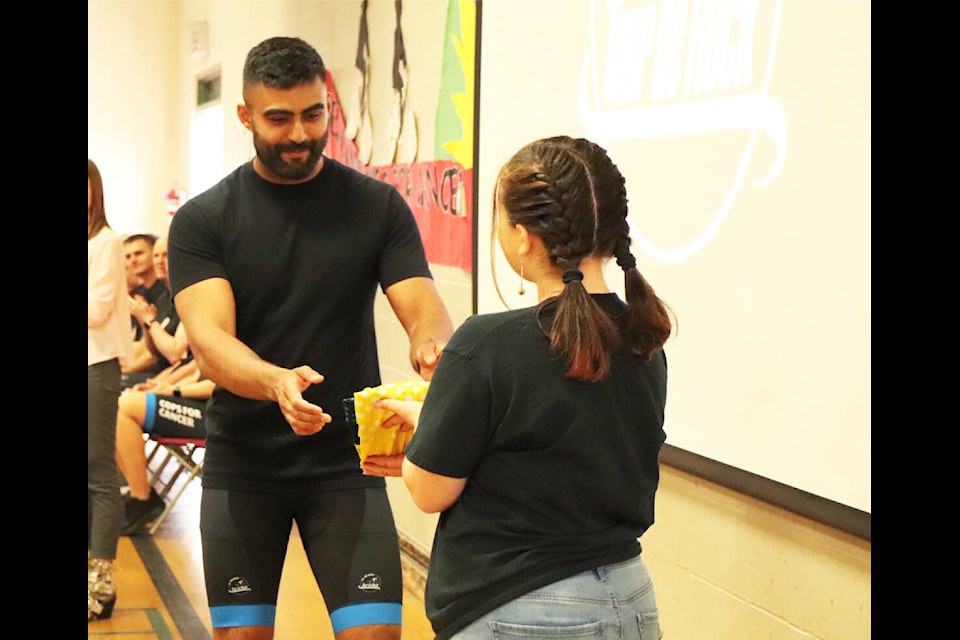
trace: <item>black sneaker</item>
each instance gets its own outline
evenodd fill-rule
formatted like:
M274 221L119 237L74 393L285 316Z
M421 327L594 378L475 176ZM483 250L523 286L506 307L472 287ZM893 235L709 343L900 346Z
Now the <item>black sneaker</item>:
M151 492L147 500L140 500L130 496L125 502L125 524L119 533L123 536L129 536L141 533L141 529L161 515L167 505L152 487Z

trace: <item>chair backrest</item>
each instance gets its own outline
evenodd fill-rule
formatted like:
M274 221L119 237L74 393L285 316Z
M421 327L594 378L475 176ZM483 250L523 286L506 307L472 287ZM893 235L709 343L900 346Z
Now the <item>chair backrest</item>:
M149 454L147 461L149 474L148 481L154 489L167 503L163 512L149 529L151 536L161 526L189 484L202 475L205 438L190 438L168 437L149 435L149 439L156 443L154 450ZM157 452L166 452L158 465L151 465ZM176 466L171 472L163 473L171 462ZM182 481L177 482L183 476Z

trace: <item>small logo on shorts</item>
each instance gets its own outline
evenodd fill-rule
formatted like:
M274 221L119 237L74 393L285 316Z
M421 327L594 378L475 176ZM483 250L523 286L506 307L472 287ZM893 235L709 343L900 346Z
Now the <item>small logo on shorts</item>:
M358 585L359 590L367 592L380 591L381 589L381 581L379 576L373 573L368 573L362 577Z
M238 576L235 576L228 581L228 593L236 595L251 592L252 590L246 579Z

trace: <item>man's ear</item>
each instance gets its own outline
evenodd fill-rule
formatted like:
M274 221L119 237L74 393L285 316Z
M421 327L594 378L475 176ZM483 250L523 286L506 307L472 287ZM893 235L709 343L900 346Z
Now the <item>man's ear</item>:
M251 131L253 130L252 117L245 103L242 102L237 104L237 115L244 127Z

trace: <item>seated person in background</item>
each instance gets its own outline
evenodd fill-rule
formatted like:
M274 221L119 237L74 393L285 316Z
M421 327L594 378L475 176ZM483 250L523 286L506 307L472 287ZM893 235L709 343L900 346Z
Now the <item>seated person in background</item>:
M155 367L136 373L131 372L123 378L123 386L128 387L147 378L182 358L187 350L187 341L185 331L180 325L178 314L169 297L167 262L167 242L165 237L156 238L152 246L152 255L153 273L157 283L150 289L131 296L129 303L131 313L138 324L146 346L155 359ZM158 285L165 290L165 297L158 295L154 290Z
M136 266L132 258L132 254L125 245L124 251L125 253L125 269L127 284L128 295L135 295L142 286L144 282L142 277L138 275ZM122 241L126 242L127 238L125 235Z
M125 390L120 396L117 417L117 444L116 449L118 465L129 487L129 494L126 503L126 520L120 535L134 535L163 512L165 505L163 498L149 485L144 433L169 437L206 438L204 414L207 402L215 386L212 380L202 379L196 361L191 359L183 363L176 363L155 378Z
M167 310L150 303L142 298L131 301L131 312L142 325L145 337L150 348L168 363L176 362L185 356L188 346L185 330L173 305ZM155 271L159 279L168 285L167 256L167 238L161 237L155 241L153 255ZM158 325L165 330L159 332L153 328Z
M141 325L145 338L146 345L152 353L156 354L159 360L163 365L162 369L184 357L188 346L185 330L173 308L166 317L161 317L154 307L141 298L135 298L130 301L131 312Z
M142 280L140 288L133 294L141 296L151 304L155 305L161 313L166 313L166 307L173 305L165 275L162 278L156 267L155 246L158 236L148 233L128 235L124 240L124 252L127 265Z
M136 374L148 375L152 371L156 371L159 363L158 357L148 346L140 324L136 317L131 312L131 331L134 343L134 349L131 357L122 367L122 376L121 384L124 388L129 385ZM144 282L137 273L128 254L126 261L127 288L129 296L128 300L132 300Z

